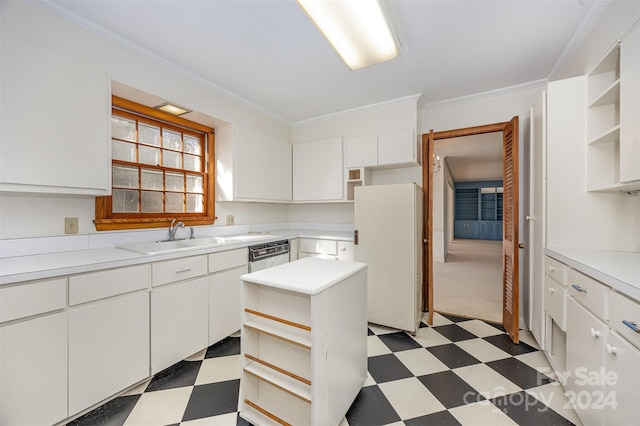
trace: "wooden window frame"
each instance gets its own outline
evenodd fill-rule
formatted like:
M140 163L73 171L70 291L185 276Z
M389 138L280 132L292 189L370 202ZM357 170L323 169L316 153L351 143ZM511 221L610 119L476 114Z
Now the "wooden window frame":
M125 116L132 115L163 122L170 126L178 127L185 130L190 130L205 135L205 139L203 156L204 162L203 172L205 176L203 180L204 213L112 213L112 196L96 197L95 206L95 218L94 223L98 231L168 227L172 219L176 219L188 226L197 225L212 225L215 220L215 140L214 129L122 98L112 96L112 113L121 113ZM148 166L140 163L134 163L143 166Z

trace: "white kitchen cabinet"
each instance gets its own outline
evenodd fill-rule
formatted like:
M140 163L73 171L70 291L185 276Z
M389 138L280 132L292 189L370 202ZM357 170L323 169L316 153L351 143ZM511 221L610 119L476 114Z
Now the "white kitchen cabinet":
M310 257L326 259L350 261L354 261L354 247L353 242L324 239L299 238L298 255L299 259Z
M565 371L566 355L567 307L567 299L568 295L567 284L567 267L554 259L547 256L544 258L545 270L543 286L544 294L543 298L544 314L545 338L544 351L553 369L557 371Z
M373 167L378 165L378 134L372 134L370 135L366 135L346 138L346 168Z
M343 150L341 137L330 138L297 144L293 145L293 201L318 201L343 200Z
M640 189L640 125L637 118L640 113L640 28L636 25L633 30L607 52L588 75L587 94L587 187L589 191L613 191Z
M2 38L12 41L2 46L1 83L2 88L0 144L0 191L70 194L107 195L111 194L111 173L110 122L111 98L110 81L105 72L72 52L74 47L57 43L38 27L19 19L3 21Z
M292 174L292 151L291 144L240 126L229 125L216 128L216 201L250 201L287 202L291 200L292 192L291 186Z
M620 152L619 156L620 162L620 182L627 183L636 181L635 188L640 188L640 166L640 122L638 118L640 114L640 26L636 25L634 29L621 41L620 51Z
M346 166L348 169L361 167L402 166L414 166L421 163L421 158L420 145L414 129L401 129L368 135L350 137L346 139Z
M245 248L235 250L213 253L208 256L209 262L209 272L212 273L209 277L209 346L240 330L241 322L240 315L241 275L248 273L248 252Z
M566 370L570 373L565 388L569 400L573 405L583 424L594 425L604 425L604 409L592 409L591 401L603 394L605 389L602 382L585 380L591 374L601 378L601 370L605 360L605 345L607 337L608 328L604 322L595 316L573 299L569 297L568 302L566 353Z
M413 129L402 129L400 130L378 133L378 165L389 165L404 164L415 165L420 163L420 158L421 154L418 150L418 140Z
M208 332L209 320L208 322L209 299L208 295L209 281L207 277L173 283L162 287L155 288L151 294L151 374L154 374L182 360L206 347L209 340Z
M117 393L149 376L149 293L144 291L104 300L76 307L69 311L69 416L73 415Z
M340 241L338 243L338 249L337 260L346 261L354 261L355 257L354 248L354 242Z
M240 416L257 426L274 424L317 425L339 424L358 393L366 378L366 265L349 262L335 262L319 259L306 259L243 276L243 322L241 346L243 371L241 375Z
M73 415L121 391L149 375L149 299L150 265L138 265L129 267L112 269L69 277L69 416Z
M61 312L55 314L0 327L0 425L34 425L55 424L67 418L68 351L68 312Z
M299 248L299 238L289 239L290 252L289 253L289 261L292 262L296 260L298 260Z
M625 426L632 424L640 419L640 406L638 399L640 392L640 351L610 330L605 347L605 391L604 389L606 416L606 425Z

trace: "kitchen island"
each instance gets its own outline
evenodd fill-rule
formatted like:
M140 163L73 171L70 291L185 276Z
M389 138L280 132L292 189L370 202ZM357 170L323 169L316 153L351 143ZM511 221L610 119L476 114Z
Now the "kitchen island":
M241 347L243 371L241 376L240 415L253 424L310 424L314 425L339 424L360 390L367 376L367 321L366 316L367 264L314 258L306 258L297 261L242 276L242 332Z

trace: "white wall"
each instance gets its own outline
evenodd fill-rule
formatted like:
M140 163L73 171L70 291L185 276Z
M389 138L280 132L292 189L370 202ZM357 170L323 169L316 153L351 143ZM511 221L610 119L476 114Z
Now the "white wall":
M210 84L201 81L162 59L141 51L134 53L135 46L122 47L128 43L113 35L102 34L109 37L111 41L70 23L30 2L1 2L3 20L17 22L21 25L3 26L1 36L3 45L23 39L32 39L62 56L71 58L107 73L112 80L148 93L174 102L219 120L244 126L281 140L290 141L290 125ZM15 238L64 235L64 217L78 217L80 234L96 233L93 223L94 216L94 199L90 197L53 196L1 193L0 198L0 238ZM216 203L217 217L223 218L227 214L234 214L236 224L245 224L275 222L286 222L288 212L286 206L268 207L248 206L243 203ZM44 7L56 7L45 3ZM42 70L46 73L46 63Z
M419 96L416 95L338 113L299 122L293 124L291 138L293 143L303 142L337 136L348 137L366 135L381 132L410 128L416 129L418 116L417 105Z
M453 225L452 194L450 189L455 183L450 173L447 161L445 156L441 157L442 165L441 169L439 173L434 174L433 199L433 207L434 211L433 222L433 262L445 262L448 251L448 245L453 237Z

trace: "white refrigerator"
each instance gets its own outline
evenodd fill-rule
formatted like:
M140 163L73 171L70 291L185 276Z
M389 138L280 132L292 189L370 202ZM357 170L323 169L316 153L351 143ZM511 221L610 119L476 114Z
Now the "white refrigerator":
M368 322L407 331L416 334L422 316L423 248L423 189L415 183L406 184L376 185L356 187L354 194L354 226L355 260L368 264L367 306Z

